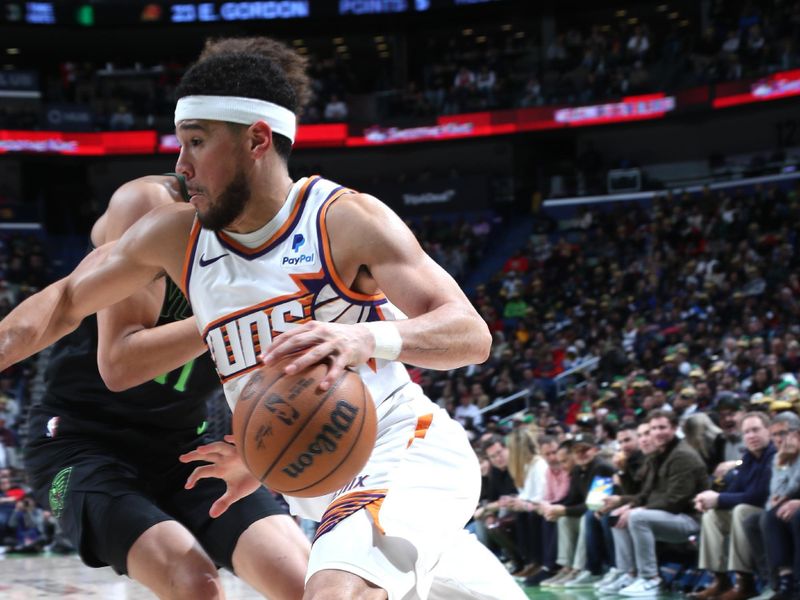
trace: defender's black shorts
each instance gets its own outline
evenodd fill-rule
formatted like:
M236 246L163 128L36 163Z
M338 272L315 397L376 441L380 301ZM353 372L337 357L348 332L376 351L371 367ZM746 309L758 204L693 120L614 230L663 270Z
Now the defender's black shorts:
M202 479L190 490L183 489L187 478L199 463L184 465L177 460L178 455L208 441L191 432L161 432L152 436L135 429L117 429L111 437L91 431L98 424L79 423L60 417L55 437L36 434L45 431L49 415L32 413L29 421L32 434L26 452L26 465L37 501L58 517L64 532L78 549L84 563L93 567L110 566L119 574L127 574L127 555L134 542L149 528L162 521L175 520L183 524L197 539L214 562L232 570L232 555L240 535L253 523L269 515L286 514L269 492L263 488L234 504L220 517L213 519L208 514L210 507L225 491L225 483L218 479ZM88 429L78 434L82 424Z

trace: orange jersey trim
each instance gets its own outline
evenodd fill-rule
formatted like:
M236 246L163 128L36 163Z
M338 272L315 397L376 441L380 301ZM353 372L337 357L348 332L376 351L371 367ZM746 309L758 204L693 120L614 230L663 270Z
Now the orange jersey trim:
M186 250L183 263L181 280L184 294L189 299L189 285L192 267L201 228L199 220L195 216L193 223Z
M415 439L424 439L431 425L433 418L433 414L429 413L418 417L414 435L408 441L407 447L410 447Z
M343 520L363 508L367 509L381 533L385 533L378 520L378 514L388 489L377 489L367 491L351 492L343 495L329 505L321 519L320 524L315 535L314 541L332 529Z
M318 176L311 176L303 185L296 196L295 203L291 213L283 224L268 240L258 247L252 248L243 245L222 231L217 232L218 237L238 252L246 256L261 253L277 241L295 222L301 208L305 203L305 195L310 185L320 177Z
M323 264L330 275L334 285L341 294L348 299L360 302L373 302L385 300L386 296L381 292L374 294L364 294L353 290L343 281L334 265L330 245L330 240L326 223L326 217L328 209L338 198L347 193L353 193L353 190L344 188L325 201L320 210L318 221L322 251Z
M386 533L383 527L380 523L379 516L379 512L385 499L385 496L366 505L365 508L371 516L376 527L380 532L381 534L385 535Z

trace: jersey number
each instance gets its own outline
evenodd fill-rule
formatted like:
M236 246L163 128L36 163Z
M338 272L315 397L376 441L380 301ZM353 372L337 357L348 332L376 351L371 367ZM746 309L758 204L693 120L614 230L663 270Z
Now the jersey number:
M192 371L195 362L195 358L183 365L180 371L180 374L177 381L173 387L173 389L179 392L184 392L186 388L186 385ZM170 373L166 373L154 378L153 381L159 384L165 385L167 381L167 378ZM172 372L178 371L176 370Z

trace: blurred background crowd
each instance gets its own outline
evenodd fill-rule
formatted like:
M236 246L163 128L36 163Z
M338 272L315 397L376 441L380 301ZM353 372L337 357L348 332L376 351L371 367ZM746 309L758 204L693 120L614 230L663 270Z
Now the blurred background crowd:
M563 129L369 148L297 148L292 176L320 173L383 198L404 217L426 251L460 283L494 335L488 362L443 373L410 367L414 381L466 428L484 470L483 498L470 527L527 586L577 588L645 596L666 585L702 598L799 598L800 524L800 285L797 224L800 217L800 125L791 88L784 99L719 112L712 99L661 121ZM375 27L303 35L303 26L288 27L283 40L308 58L314 90L300 123L346 123L350 126L415 126L439 115L617 102L633 94L668 93L721 83L754 94L753 82L774 73L794 73L800 63L800 2L793 0L679 0L669 3L608 3L575 11L576 2L548 3L543 14L512 18L498 9L487 19L435 19L413 28L375 19ZM70 30L62 52L7 47L2 73L34 73L42 94L34 100L2 96L0 130L53 130L51 108L84 116L71 126L86 131L154 130L171 132L174 87L205 35L254 34L242 24L241 29L176 30L170 52L160 43L124 49L125 31L106 32L105 46ZM175 156L87 157L6 153L0 143L0 316L71 268L85 249L85 234L114 189L126 179L172 169ZM0 552L70 551L54 518L30 499L22 450L28 408L41 392L47 352L0 374ZM644 185L615 194L610 176L616 169L644 176ZM209 408L220 433L230 421L223 404ZM510 112L492 112L490 117L502 125Z

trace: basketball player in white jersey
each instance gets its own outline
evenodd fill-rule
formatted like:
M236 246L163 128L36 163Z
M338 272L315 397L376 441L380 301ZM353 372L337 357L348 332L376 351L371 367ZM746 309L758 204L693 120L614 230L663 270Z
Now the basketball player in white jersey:
M29 414L24 464L37 500L59 518L63 530L89 567L107 566L142 583L160 598L224 598L217 565L227 567L269 599L299 600L302 596L310 546L303 533L266 490L259 490L233 506L222 519L209 516L210 507L224 491L224 482L185 489L183 485L192 468L179 462L176 456L204 442L206 402L219 402L219 383L203 342L183 296L170 279L160 278L130 297L102 311L56 345L46 370L46 393ZM94 247L119 238L125 230L154 207L189 201L184 176L172 174L141 177L120 187L92 229L91 242ZM305 60L283 45L265 38L220 39L206 44L204 56L245 49L276 61L291 74L289 79L297 95L307 99L311 86L304 72Z
M0 325L0 369L35 352L76 326L81 318L131 294L165 272L183 286L220 375L231 407L264 352L268 363L298 348L306 352L286 368L288 373L325 358L332 364L322 386L327 388L347 366L356 367L373 395L379 416L378 438L373 454L362 473L338 493L319 499L288 499L296 512L322 522L311 552L304 599L522 599L526 596L492 554L462 530L478 502L480 480L478 463L462 429L413 385L398 360L427 368L448 369L486 360L492 342L488 329L454 281L426 255L400 219L378 200L316 177L293 182L286 167L296 127L296 99L282 71L269 60L250 54L229 54L204 59L188 71L179 86L175 120L181 150L176 169L187 181L193 207L171 206L155 209L130 229L112 248L104 247L85 260L75 272L18 307ZM224 478L229 490L211 510L217 514L259 486L225 445L190 453L184 459L202 458L213 463L196 469L187 486L207 476Z

